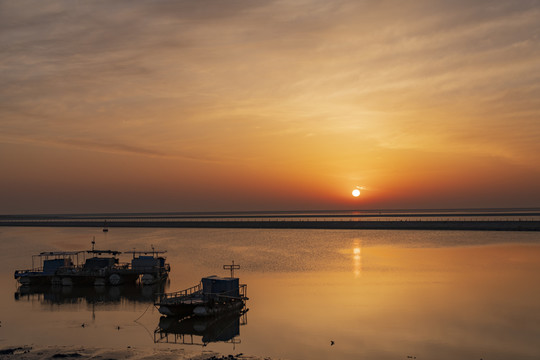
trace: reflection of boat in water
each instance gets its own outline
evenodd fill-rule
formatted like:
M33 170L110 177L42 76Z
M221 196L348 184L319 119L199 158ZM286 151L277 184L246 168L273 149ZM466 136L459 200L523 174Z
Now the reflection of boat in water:
M243 284L239 284L239 278L234 277L234 270L239 269L239 265L235 265L233 261L233 265L225 265L223 269L230 269L231 273L231 277L219 277L214 275L202 278L199 284L187 289L178 292L159 294L156 300L155 305L161 314L169 316L186 317L194 316L198 317L211 316L215 316L224 313L243 310L247 296L247 285Z
M200 345L204 346L213 342L220 342L239 343L234 339L240 335L240 326L247 324L247 309L225 313L220 316L208 317L189 317L181 319L164 316L161 317L157 328L154 332L154 342L159 343L171 343L191 345Z
M120 304L126 302L149 303L153 303L156 294L163 292L165 285L164 283L144 286L134 284L110 287L102 286L79 286L39 285L23 285L18 288L14 295L16 301L37 301L43 304L54 304L58 305L69 304L78 304L84 301L89 304Z
M92 240L92 250L85 251L91 257L85 260L83 264L79 264L79 257L85 257L85 252L43 252L32 257L32 270L16 270L14 276L21 284L51 284L68 286L75 285L119 285L125 283L134 283L138 280L145 285L160 282L167 278L170 270L169 264L165 263L164 252L153 249L149 251L129 251L133 256L130 263L120 263L119 257L122 252L114 250L95 250L95 240ZM36 256L39 264L35 268Z

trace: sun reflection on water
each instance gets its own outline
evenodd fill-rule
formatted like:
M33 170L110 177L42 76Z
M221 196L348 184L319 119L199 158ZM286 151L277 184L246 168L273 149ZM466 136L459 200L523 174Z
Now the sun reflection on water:
M361 255L361 244L360 240L356 239L354 242L352 251L353 253L353 271L355 279L360 277L362 272Z

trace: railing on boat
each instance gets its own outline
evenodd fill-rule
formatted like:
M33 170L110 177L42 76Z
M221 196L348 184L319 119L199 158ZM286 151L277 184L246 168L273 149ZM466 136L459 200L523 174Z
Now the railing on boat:
M189 288L179 291L171 293L167 293L157 294L157 302L163 302L164 300L177 299L190 296L194 294L202 291L202 283L199 283L199 284Z
M236 292L236 289L229 291L231 292L211 293L205 293L204 295L211 297L213 297L217 300L223 300L238 299L247 300L247 285L245 284L240 284L238 290L238 294L240 295L228 295L228 293L232 292Z
M170 273L170 265L166 263L163 267L155 265L153 266L138 266L134 268L131 263L120 263L100 268L90 268L91 271L100 269L123 270L136 270L141 273L149 272L147 273L157 272L163 270ZM59 269L67 269L82 270L87 268L85 264L76 265L60 267Z
M212 298L218 301L229 301L232 299L236 299L247 300L247 284L240 284L238 290L239 295L229 295L228 293L232 292L236 292L236 289L229 291L231 292L211 293L202 293L202 283L199 284L184 290L179 291L170 293L157 294L156 303L169 302L173 302L175 301L185 303L191 303L194 301L200 301L201 298ZM200 294L201 296L194 297L192 296L195 294Z
M19 270L15 270L14 274L16 275L14 276L20 275L32 273L41 273L43 272L43 268L41 267L39 268L33 269Z
M90 268L92 269L85 268L84 264L68 266L63 266L58 268L52 273L47 275L54 275L56 274L63 275L76 273L80 275L85 274L103 274L108 271L112 272L135 271L130 263L124 263L120 264L115 264L114 266L99 268ZM161 274L170 272L170 265L166 263L164 267L157 266L137 267L136 272L140 274L149 273L157 273ZM15 270L15 276L21 276L25 274L38 274L43 273L44 269L43 267L37 267L37 268L21 270Z

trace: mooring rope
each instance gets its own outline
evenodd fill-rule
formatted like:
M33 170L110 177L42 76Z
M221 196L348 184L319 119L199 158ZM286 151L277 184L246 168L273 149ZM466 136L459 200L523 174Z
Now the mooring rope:
M150 306L154 304L150 303L149 304L145 310L138 318L133 321L136 322L147 312L147 311Z

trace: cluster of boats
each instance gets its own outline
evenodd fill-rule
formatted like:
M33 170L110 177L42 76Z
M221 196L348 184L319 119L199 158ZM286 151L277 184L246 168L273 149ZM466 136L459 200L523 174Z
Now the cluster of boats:
M167 278L170 271L170 265L166 263L163 254L167 251L158 251L153 248L149 251L128 251L123 254L132 254L131 262L120 263L119 256L123 253L115 250L103 250L95 249L95 240L92 240L92 250L82 251L70 251L42 252L32 257L32 269L16 270L14 276L21 285L59 285L66 286L93 285L97 286L126 284L139 282L144 285L148 285L161 282Z
M32 257L32 269L16 270L14 276L22 287L58 288L58 286L71 289L89 289L88 285L98 288L109 286L113 289L119 285L139 284L143 285L162 284L168 278L170 267L164 256L165 251L157 251L152 247L152 251L132 251L122 252L114 250L103 250L95 249L95 241L93 240L91 249L86 251L58 252L42 252ZM241 284L233 272L241 267L233 262L231 265L224 265L223 269L230 270L230 277L220 277L215 275L203 277L199 284L183 290L169 293L163 292L164 287L160 286L161 292L153 294L154 305L163 316L157 333L159 342L168 339L167 334L174 332L176 336L187 328L194 329L190 333L201 331L201 321L203 321L207 339L219 339L217 335L208 335L214 332L216 327L220 330L225 322L231 334L237 332L240 317L246 313L247 285ZM119 259L121 254L131 254L131 261L122 263ZM19 295L32 294L29 290L21 290ZM40 288L40 292L47 291Z

